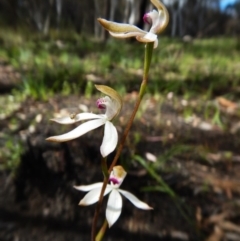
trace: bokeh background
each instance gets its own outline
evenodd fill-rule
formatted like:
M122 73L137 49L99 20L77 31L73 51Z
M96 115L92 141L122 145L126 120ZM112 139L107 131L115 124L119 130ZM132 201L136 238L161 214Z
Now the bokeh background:
M102 139L102 129L98 129L70 142L58 144L45 142L46 137L63 133L77 126L61 126L49 121L53 117L70 115L81 112L99 112L95 105L96 100L102 95L95 90L94 84L104 84L116 89L123 97L124 105L119 118L115 120L120 138L133 108L143 73L144 44L138 42L134 39L113 39L97 22L98 17L133 24L148 31L150 27L143 22L142 16L153 8L149 0L0 0L0 205L0 241L42 241L89 240L94 207L79 207L78 202L85 195L73 189L73 185L89 184L102 180L99 149ZM236 241L240 240L240 45L240 0L163 0L170 13L170 23L159 39L159 47L154 50L147 93L137 115L119 162L129 172L121 188L130 191L155 209L150 212L138 210L125 200L122 214L117 223L106 233L105 240L181 240ZM104 207L98 225L104 220Z

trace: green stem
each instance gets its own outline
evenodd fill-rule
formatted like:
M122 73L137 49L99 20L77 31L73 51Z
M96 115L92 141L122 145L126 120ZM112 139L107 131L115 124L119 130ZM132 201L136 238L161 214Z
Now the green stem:
M104 178L108 179L109 175L108 177L108 170L107 161L107 157L103 158L102 158L101 162L101 166L104 177Z
M148 43L147 45L146 43L145 49L144 64L144 70L143 79L147 79L148 77L149 70L151 62L153 49L153 43Z
M144 67L144 71L143 78L140 88L137 100L133 111L130 117L124 132L122 138L120 142L116 153L108 172L110 175L110 173L115 165L116 165L118 159L121 153L123 148L130 129L133 123L135 117L138 110L143 97L145 93L148 81L148 77L149 69L151 62L152 55L153 49L153 43L147 43L145 47Z
M106 231L108 224L106 218L102 226L97 235L95 240L97 241L101 241Z
M138 97L134 107L134 109L129 119L120 142L113 160L108 170L108 177L111 172L113 168L116 164L119 158L124 146L127 137L134 120L135 117L138 110L143 97L145 93L148 81L148 75L151 62L152 55L153 49L153 43L147 43L145 47L144 66L143 80L142 81L138 95ZM99 199L99 201L96 208L93 221L92 230L92 241L96 241L95 239L96 225L101 206L103 198L103 195L105 191L108 182L108 178L103 178L105 179L104 180Z

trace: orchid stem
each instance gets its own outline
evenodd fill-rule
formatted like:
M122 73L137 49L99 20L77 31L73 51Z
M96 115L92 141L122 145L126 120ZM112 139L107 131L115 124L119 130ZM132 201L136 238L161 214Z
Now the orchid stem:
M147 43L145 47L144 66L143 80L142 81L138 95L137 101L136 102L132 113L129 119L118 147L116 153L112 162L108 170L108 175L104 176L104 180L99 199L99 201L96 207L92 226L92 237L91 241L98 241L95 237L96 229L96 225L100 210L103 198L104 193L108 182L109 176L113 168L116 164L119 158L124 146L127 137L134 120L135 117L138 110L143 97L145 93L148 81L148 75L152 57L153 47L153 43ZM98 234L100 233L102 229L101 229Z
M145 49L144 66L144 70L143 79L140 88L137 101L136 101L134 109L130 117L126 127L124 131L123 135L118 147L117 151L110 167L108 170L109 175L110 173L115 165L116 165L118 159L121 153L123 148L130 129L133 123L135 117L138 110L143 97L145 93L148 81L148 74L152 56L153 47L153 43L147 43Z
M102 226L97 235L95 240L97 241L101 241L106 231L108 224L106 218Z
M91 234L91 240L93 241L97 240L95 239L96 235L96 231L97 221L101 207L104 193L108 182L109 177L107 163L107 157L103 158L102 158L101 162L101 166L104 177L103 185L101 191L99 198L99 202L97 204L94 215L93 220ZM98 235L97 236L100 234L98 232ZM101 232L102 228L101 230L99 232Z
M103 158L102 158L101 162L101 166L104 177L104 178L108 179L109 175L108 172L107 161L107 157Z

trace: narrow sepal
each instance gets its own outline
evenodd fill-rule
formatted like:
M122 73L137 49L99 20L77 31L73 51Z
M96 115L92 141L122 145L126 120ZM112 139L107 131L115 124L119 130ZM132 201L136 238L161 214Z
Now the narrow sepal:
M146 32L135 26L130 24L118 23L110 21L107 20L102 18L98 18L99 23L107 30L112 32L115 33L126 34L130 32L136 32L144 34Z
M97 120L92 120L84 123L77 127L71 131L67 133L61 135L55 136L50 137L46 139L47 141L58 142L63 142L78 138L79 137L90 131L99 127L105 124L106 120L104 119L95 119Z
M81 201L80 199L79 205L86 206L96 203L99 199L101 191L101 187L100 187L93 189L85 195L83 199ZM112 189L112 187L111 186L107 186L104 193L104 196L108 194Z
M161 33L167 26L169 22L169 14L167 9L164 5L163 3L158 0L151 0L152 4L157 8L159 12L160 18L162 18L162 23L161 27L156 30L158 31L154 33L158 34Z
M154 209L151 207L147 204L138 199L138 198L131 193L130 192L119 189L119 192L129 200L134 205L138 208L140 209L149 210Z
M116 222L120 215L122 210L122 198L118 191L119 190L113 189L109 196L108 202L107 203L106 214L106 218L108 222L109 227L110 227Z
M100 146L100 151L103 157L105 157L109 155L110 153L114 151L117 145L118 139L118 134L115 126L109 121L107 121L104 128L104 135L101 147Z
M102 187L103 183L101 182L97 182L99 183L89 184L91 185L86 185L74 186L74 188L80 191L82 191L87 192L92 190L98 188Z
M58 118L54 118L50 120L60 124L66 124L64 125L71 124L76 123L76 122L85 120L94 119L102 118L102 116L100 115L95 114L91 113L79 113L81 114L72 115L64 117Z

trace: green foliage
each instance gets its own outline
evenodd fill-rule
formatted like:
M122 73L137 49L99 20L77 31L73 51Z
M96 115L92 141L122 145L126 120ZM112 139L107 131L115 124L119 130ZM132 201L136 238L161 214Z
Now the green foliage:
M174 204L177 208L179 212L186 221L194 228L195 224L194 223L190 217L191 216L191 212L186 205L178 196L174 191L164 180L159 173L159 169L157 166L163 162L166 162L170 157L189 149L189 147L180 145L176 148L170 148L170 150L165 153L166 154L162 156L154 163L148 162L143 158L142 157L137 155L133 156L133 160L137 161L139 163L146 169L148 173L153 179L156 183L156 185L154 186L150 186L142 188L143 191L154 192L161 192L165 193L170 196L173 201Z
M139 155L135 155L134 154L133 159L141 164L147 171L150 176L155 180L156 184L156 186L150 187L146 187L142 190L149 191L160 191L166 193L170 196L172 197L176 197L176 195L174 192L167 184L162 178L158 171L160 171L164 173L168 172L172 172L174 170L168 170L168 169L165 164L168 161L175 156L185 153L192 149L192 147L191 146L183 145L174 145L174 146L168 149L158 157L156 162L153 162L147 161Z
M142 64L144 44L137 42L131 44L125 40L112 39L106 43L98 42L69 32L53 33L46 39L40 37L22 33L19 31L15 34L9 30L0 31L0 38L2 42L2 47L0 51L0 58L12 66L21 73L22 78L22 82L19 86L20 91L26 95L31 97L45 100L55 93L70 94L81 93L89 95L96 93L90 90L87 75L94 75L92 82L100 80L105 82L123 93L135 90L142 77ZM240 81L240 70L239 66L240 58L239 51L237 48L238 40L233 38L197 39L190 43L185 43L175 39L161 38L159 46L154 52L152 61L148 91L154 94L159 93L167 93L171 91L175 94L193 96L200 95L204 98L210 98L230 92L235 96L239 96L238 86Z
M88 81L86 85L85 92L85 96L86 98L90 98L92 95L92 94L94 87L92 82L90 81Z
M1 148L0 155L0 161L1 159L0 166L0 170L7 170L12 172L13 173L16 171L19 165L21 160L21 156L24 150L23 147L22 143L18 140L11 136L7 136L3 139L5 139L5 146Z
M157 185L155 186L147 187L143 188L143 190L148 191L158 191L167 193L169 196L174 197L177 195L174 192L167 184L157 172L157 170L154 166L153 163L147 162L141 157L137 155L136 155L132 158L137 161L146 169L148 173L157 183Z

